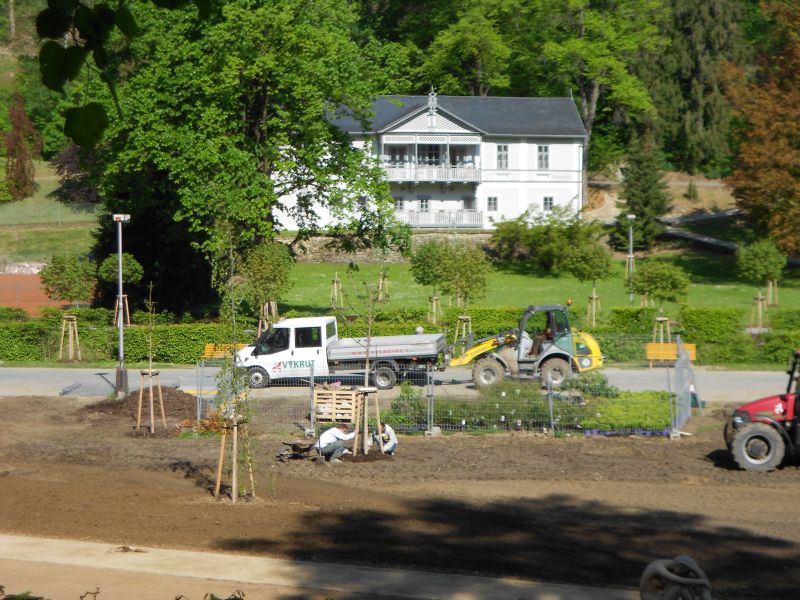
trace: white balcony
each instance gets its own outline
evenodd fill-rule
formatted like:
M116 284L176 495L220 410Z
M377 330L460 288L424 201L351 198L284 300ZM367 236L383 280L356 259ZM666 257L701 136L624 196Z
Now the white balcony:
M458 182L480 182L481 170L476 167L452 167L441 165L417 165L395 166L384 164L384 168L389 182L441 182L445 183Z
M412 227L425 228L447 228L451 227L462 228L483 228L483 211L470 209L454 209L450 210L416 211L417 210L401 210L395 211L396 218L402 223L408 224Z

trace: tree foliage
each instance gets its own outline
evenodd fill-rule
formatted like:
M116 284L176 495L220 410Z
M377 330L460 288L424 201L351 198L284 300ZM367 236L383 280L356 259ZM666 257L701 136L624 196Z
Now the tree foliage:
M468 306L470 301L484 296L487 283L487 278L492 269L491 264L482 248L463 240L446 241L446 248L443 254L444 270L444 279L442 285L442 291L447 294L451 294L463 301L465 310Z
M758 70L749 79L741 69L730 65L727 74L730 90L729 97L741 122L739 133L740 141L736 167L728 179L739 207L757 231L772 238L784 253L797 255L800 249L800 138L797 134L797 124L800 118L800 4L789 2L769 2L765 6L772 21L772 29L767 32L770 52L760 57Z
M496 223L490 239L491 246L501 261L526 260L531 262L542 271L556 274L570 271L570 265L578 271L579 255L585 252L585 256L596 253L598 261L602 263L601 252L597 247L603 234L602 228L598 223L585 221L571 210L564 208L557 208L552 211L535 214L525 214L515 219Z
M124 284L138 284L142 279L144 275L144 270L142 266L131 253L122 252L122 280ZM114 284L118 283L118 255L109 255L99 266L97 274L100 281L107 284Z
M595 281L608 279L612 273L612 258L610 250L605 243L599 239L588 238L579 245L575 245L568 249L564 262L564 268L581 282L591 281L594 285Z
M259 316L266 313L265 306L271 301L281 300L283 295L292 286L289 277L294 262L285 244L278 242L266 242L249 251L239 270L242 277L242 281L239 287L244 298Z
M6 165L5 178L7 190L12 200L20 200L32 195L35 189L35 178L34 158L38 158L42 151L41 138L25 112L23 100L19 94L15 94L9 107L9 119L10 131L5 134Z
M69 301L76 305L80 302L88 302L92 297L96 283L96 265L85 257L61 255L54 255L45 267L41 270L39 274L48 297L54 300Z
M433 296L441 288L446 278L446 262L447 244L440 241L431 240L421 243L410 257L410 270L414 279L419 285L433 288Z
M764 239L748 245L738 246L736 253L736 262L739 276L752 283L761 284L767 281L779 279L787 262L787 258L780 251L772 240Z
M631 288L638 295L656 300L660 304L667 302L679 302L686 298L690 281L689 277L683 269L675 265L653 260L647 260L640 263L630 279Z
M661 181L664 173L661 167L661 159L653 135L649 134L641 138L635 138L631 146L626 165L622 168L623 180L619 206L621 211L616 221L611 237L612 244L619 249L627 248L630 222L627 216L632 213L636 217L633 226L634 249L651 249L657 236L663 231L663 226L658 219L669 211L670 206L665 184Z
M739 0L710 0L703 2L688 0L670 0L671 16L664 24L663 32L670 45L657 51L643 51L637 65L637 71L646 83L657 109L656 126L660 143L671 163L678 169L692 173L701 170L713 176L728 167L731 153L731 111L729 102L725 96L721 70L722 62L726 60L742 60L745 50L740 23L743 3Z

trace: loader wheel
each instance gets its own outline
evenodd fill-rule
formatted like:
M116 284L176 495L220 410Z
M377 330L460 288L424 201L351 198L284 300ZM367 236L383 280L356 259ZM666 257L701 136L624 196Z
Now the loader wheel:
M269 383L269 377L265 369L258 367L249 368L247 378L249 387L258 389L267 387Z
M772 426L762 423L755 423L741 428L734 434L732 444L732 453L735 461L739 467L746 470L763 472L772 471L782 463L785 452L785 444L779 432Z
M486 387L503 381L505 377L505 369L498 361L492 358L482 358L476 362L473 371L473 381L476 387Z
M375 369L373 377L375 386L376 387L381 390L391 389L395 384L397 380L397 376L394 370L390 366L382 365Z
M730 420L725 423L723 434L726 445L729 452L732 452L733 440L734 435L736 431L733 426Z
M569 363L563 359L557 358L553 358L546 361L542 366L540 371L543 384L546 384L548 380L551 381L553 387L560 387L563 383L572 373Z

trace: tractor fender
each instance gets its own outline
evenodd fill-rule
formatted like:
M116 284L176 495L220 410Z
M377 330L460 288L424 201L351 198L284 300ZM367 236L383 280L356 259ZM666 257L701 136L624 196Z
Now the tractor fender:
M795 455L795 446L786 430L781 423L768 417L762 417L753 422L759 422L767 424L771 426L778 431L783 439L788 452L793 456Z
M573 373L577 371L576 365L572 356L559 349L554 347L552 350L540 356L536 364L535 369L538 372L543 364L548 360L554 358L559 358L565 360L573 371Z
M488 357L495 359L499 364L501 364L505 371L511 371L509 363L506 359L499 354L495 352L491 352L483 356Z

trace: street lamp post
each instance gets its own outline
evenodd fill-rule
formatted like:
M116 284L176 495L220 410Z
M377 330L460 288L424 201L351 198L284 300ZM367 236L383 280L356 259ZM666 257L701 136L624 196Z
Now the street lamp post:
M627 217L629 223L628 240L628 247L627 268L626 268L629 281L629 304L633 306L634 293L633 292L632 278L635 268L633 248L633 224L636 218L636 214L628 214Z
M116 375L116 392L118 400L122 398L128 393L128 384L127 371L124 366L124 329L123 296L122 269L122 224L130 221L130 214L114 214L113 219L117 225L118 267L118 297L117 301L118 345L118 354L119 360Z

